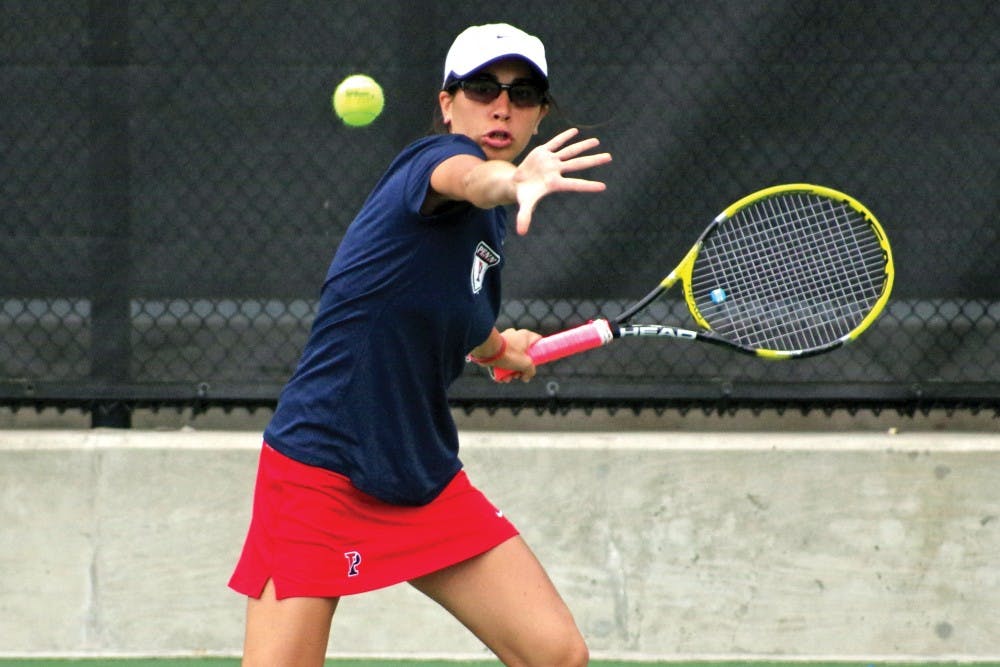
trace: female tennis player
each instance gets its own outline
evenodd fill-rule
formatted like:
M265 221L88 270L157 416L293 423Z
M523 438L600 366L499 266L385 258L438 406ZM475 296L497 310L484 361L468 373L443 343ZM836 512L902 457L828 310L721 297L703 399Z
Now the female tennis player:
M528 330L497 330L507 205L517 205L517 232L527 233L538 200L554 192L599 192L604 183L564 175L608 163L611 155L593 152L597 139L574 141L576 130L565 131L515 162L549 111L547 65L542 41L510 25L473 26L457 36L447 55L437 109L446 132L423 138L405 148L389 166L345 234L327 274L316 319L298 367L282 393L275 414L265 430L248 536L229 586L248 597L243 665L322 665L338 598L406 581L450 611L507 665L583 665L589 653L572 615L516 528L471 484L458 457L457 432L445 392L467 361L510 369L529 381L536 371L525 349L541 336ZM385 648L392 649L392 630L386 627Z

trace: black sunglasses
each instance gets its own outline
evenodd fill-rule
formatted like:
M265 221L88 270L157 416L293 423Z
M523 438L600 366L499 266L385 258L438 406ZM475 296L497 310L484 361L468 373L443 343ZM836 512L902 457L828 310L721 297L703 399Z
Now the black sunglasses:
M461 80L452 85L451 89L461 88L469 99L481 103L489 103L498 98L502 91L506 90L510 100L514 106L525 108L540 106L546 101L546 87L537 81L527 80L517 80L508 84L501 84L496 78L483 76Z

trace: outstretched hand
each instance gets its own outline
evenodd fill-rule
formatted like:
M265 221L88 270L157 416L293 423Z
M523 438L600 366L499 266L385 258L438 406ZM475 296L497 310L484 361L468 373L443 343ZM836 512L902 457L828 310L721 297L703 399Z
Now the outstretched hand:
M563 174L587 169L608 163L612 160L611 153L583 154L599 145L599 140L594 137L564 146L567 142L578 134L578 129L572 128L561 133L546 143L531 150L517 168L514 177L518 207L516 222L517 234L522 235L527 233L531 223L533 213L539 201L545 196L554 192L599 192L606 189L605 182L576 178L565 178Z

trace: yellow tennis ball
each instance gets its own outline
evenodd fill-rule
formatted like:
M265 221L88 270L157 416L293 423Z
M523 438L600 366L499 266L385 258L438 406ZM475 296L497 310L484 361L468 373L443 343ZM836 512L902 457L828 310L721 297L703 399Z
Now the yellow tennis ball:
M332 97L332 102L335 112L347 126L360 127L368 125L376 119L382 111L384 106L384 97L382 88L376 81L367 75L357 74L346 77L336 88Z

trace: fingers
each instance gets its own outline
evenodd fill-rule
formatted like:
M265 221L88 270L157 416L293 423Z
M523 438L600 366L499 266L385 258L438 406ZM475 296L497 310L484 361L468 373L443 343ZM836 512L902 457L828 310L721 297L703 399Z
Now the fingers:
M561 133L541 147L553 154L561 161L565 163L573 163L573 159L599 146L601 142L595 137L585 139L566 146L565 142L577 135L579 131L577 128L572 128ZM582 169L600 165L611 161L611 153L603 153L598 155L588 156L585 160L587 164L575 168Z
M578 134L579 130L576 128L570 128L557 135L544 144L543 147L553 153L557 151L569 140Z
M519 207L516 219L516 231L518 235L523 236L527 234L531 225L533 210L533 206L529 208L523 205Z
M606 184L600 181L576 178L564 178L564 174L593 168L612 162L611 153L586 154L601 144L597 138L590 138L565 145L580 132L577 128L571 128L560 133L531 153L519 167L519 183L517 187L518 211L516 221L517 235L525 235L529 231L534 211L540 199L553 192L601 192L606 190Z
M522 367L519 377L522 382L529 382L536 374L536 367L533 360L528 353L530 346L542 338L541 334L525 329L506 329L519 339L519 343L523 343L523 348L519 347L519 351L523 349L523 357L522 361L526 363L526 367Z
M575 192L600 192L605 191L607 186L604 182L584 179L562 179L559 183L558 191Z
M594 168L612 162L612 155L608 152L593 154L584 154L600 145L599 138L590 138L566 146L553 153L560 163L559 168L560 174ZM571 132L567 131L557 137L558 140ZM575 128L572 133L576 134Z
M603 165L612 161L612 157L610 153L601 153L563 160L562 172L583 170Z
M604 182L574 178L565 178L561 177L550 184L547 189L534 189L529 192L526 187L519 193L518 202L518 209L516 217L516 233L522 237L528 233L535 208L542 197L551 192L561 191L566 192L588 192L593 193L605 191L607 186Z
M577 156L600 145L599 139L595 138L589 138L566 146L558 150L553 151L561 160L566 160Z
M500 382L507 383L517 378L527 382L535 376L536 370L534 363L527 351L533 343L540 339L541 335L526 329L520 329L508 328L500 334L508 341L507 351L502 364L498 364L499 367L516 372L496 380Z

